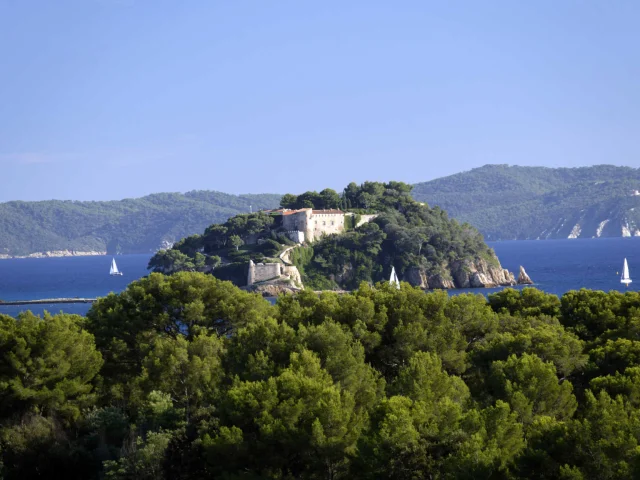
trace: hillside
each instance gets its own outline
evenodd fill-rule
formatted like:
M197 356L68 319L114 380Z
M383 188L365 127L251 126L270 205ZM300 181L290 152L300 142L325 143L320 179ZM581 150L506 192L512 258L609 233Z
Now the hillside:
M277 205L281 195L269 194L239 196L210 191L193 191L184 194L176 193L159 193L140 198L101 202L57 201L24 202L20 201L0 203L0 256L22 256L40 252L70 250L82 252L133 253L152 252L185 236L201 231L209 224L223 221L236 214L254 209L269 208Z
M526 167L502 165L487 165L465 172L414 185L413 195L416 200L439 206L461 222L468 222L480 230L487 240L512 239L541 239L640 236L640 169L604 165L576 168L562 168Z
M499 261L477 230L468 224L461 224L449 218L445 211L437 207L431 208L412 199L410 192L412 187L401 182L366 182L362 185L350 184L341 195L330 189L298 195L287 194L282 197L281 205L292 209L238 215L221 224L209 226L202 235L194 235L177 242L172 249L159 251L150 261L149 268L162 273L185 271L211 272L219 278L232 281L239 286L246 286L249 261L272 264L283 262L296 267L306 287L328 290L357 288L361 282L373 283L388 279L394 266L400 279L422 288L465 288L515 284L514 276L501 268ZM305 238L294 243L290 237L294 230ZM288 260L282 257L283 249L298 244L287 256Z

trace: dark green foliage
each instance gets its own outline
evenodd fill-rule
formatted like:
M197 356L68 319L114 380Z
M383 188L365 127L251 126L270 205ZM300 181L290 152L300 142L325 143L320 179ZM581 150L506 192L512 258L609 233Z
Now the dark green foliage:
M28 312L23 312L17 319L4 315L0 315L0 417L20 416L29 413L39 413L45 415L54 415L62 420L70 421L78 417L81 409L93 403L93 389L91 383L103 364L102 357L95 349L93 336L82 329L83 318L75 315L45 315L43 319Z
M432 209L413 200L410 195L411 187L400 182L379 183L375 182L366 182L359 186L353 183L343 191L343 198L366 211L379 213L375 219L355 229L351 228L361 219L358 214L348 218L345 234L324 237L313 244L314 258L305 265L303 283L317 289L330 287L331 283L344 289L354 289L363 281L373 283L389 277L393 265L401 276L410 268L417 268L429 274L448 274L449 266L454 262L483 259L491 263L497 261L479 233L468 225L461 225L449 219L445 211L438 208Z
M88 479L357 479L635 479L640 475L640 352L636 328L640 299L635 293L569 292L561 300L531 289L517 295L507 290L487 301L482 295L449 296L446 292L425 293L404 283L399 291L384 282L373 287L365 283L350 294L304 292L280 297L275 305L203 273L183 272L168 276L154 274L130 285L126 291L96 301L86 318L70 315L36 317L27 312L17 319L0 315L0 479L27 480L43 478ZM308 265L312 250L299 249L295 261Z
M426 275L440 275L449 279L452 264L483 260L493 265L498 265L498 261L477 230L466 224L460 225L439 208L432 209L413 200L410 194L412 186L394 181L386 183L366 182L359 186L351 182L341 195L328 188L319 193L307 192L297 196L289 194L282 197L282 206L288 208L313 208L317 209L344 208L345 204L356 205L353 211L379 214L375 219L356 228L362 217L359 213L345 216L345 233L322 237L313 243L312 248L299 253L297 248L291 252L292 263L299 267L304 285L317 290L354 289L362 282L374 283L389 277L392 267L396 268L401 277L408 269L416 268ZM156 272L169 274L178 271L209 271L207 258L215 254L228 263L261 262L266 257L277 257L283 246L293 244L285 235L275 217L264 212L234 216L223 224L210 225L202 235L194 235L180 241L169 251L159 251L150 261L149 268ZM242 278L236 285L243 286L246 282Z
M314 191L309 191L297 196L290 194L285 194L280 201L280 206L284 208L293 209L309 208L318 209L337 209L342 207L342 198L337 192L331 189L327 188L318 193Z
M267 239L261 246L262 251L266 256L271 257L277 256L282 248L280 244L276 241L271 239Z
M640 190L640 169L607 165L577 168L524 167L504 165L486 165L469 171L414 185L413 192L414 199L444 208L453 218L472 224L489 240L508 239L567 238L576 224L581 226L581 236L588 238L595 236L620 236L622 224L640 224L640 197L633 195L634 191Z
M185 194L173 193L160 193L137 199L103 202L57 201L30 202L14 201L0 204L0 254L19 255L55 250L106 251L110 254L119 253L141 253L154 252L164 241L169 242L201 232L210 224L224 221L232 216L250 209L273 208L279 203L280 195L245 195L237 196L211 191L193 191Z
M275 232L271 229L275 222L273 217L263 212L255 213L237 215L229 219L223 224L215 224L208 226L203 235L193 235L178 242L169 250L159 250L150 260L148 269L158 273L169 274L182 271L212 272L221 264L225 265L237 263L247 263L250 259L259 262L263 261L266 248L271 247L266 254L275 256L281 248L279 244L272 239L266 247L257 248L256 242L259 237L264 237ZM234 281L237 285L244 285L244 278L236 283L237 275L219 272L213 272L217 277ZM225 260L223 264L222 256Z

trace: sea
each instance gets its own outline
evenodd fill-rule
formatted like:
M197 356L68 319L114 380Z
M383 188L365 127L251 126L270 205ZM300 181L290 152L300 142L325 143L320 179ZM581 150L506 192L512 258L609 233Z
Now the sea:
M584 288L607 291L614 290L624 291L640 289L640 238L636 237L618 238L513 241L489 242L501 261L502 266L517 274L521 264L539 289L560 296L570 290ZM109 269L112 256L98 256L0 260L0 299L4 301L75 297L84 298L96 298L124 290L129 283L148 274L147 265L151 254L121 255L115 257L123 276L109 276ZM74 304L47 304L23 306L0 306L0 313L16 316L21 311L28 309L37 314L42 314L45 310L51 313L64 312L84 315L90 309L90 303ZM628 260L631 278L637 273L637 280L627 289L619 282L624 259ZM502 290L498 289L471 289L451 290L452 295L466 292L487 294Z

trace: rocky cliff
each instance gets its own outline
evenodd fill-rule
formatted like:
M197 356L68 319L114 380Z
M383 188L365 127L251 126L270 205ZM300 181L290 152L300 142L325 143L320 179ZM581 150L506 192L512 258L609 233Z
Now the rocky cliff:
M416 267L408 269L401 276L401 280L424 289L483 288L493 288L501 286L509 286L534 284L521 266L518 280L513 273L501 267L496 257L495 262L489 262L483 259L469 260L454 262L446 268L446 273L429 275L422 269Z

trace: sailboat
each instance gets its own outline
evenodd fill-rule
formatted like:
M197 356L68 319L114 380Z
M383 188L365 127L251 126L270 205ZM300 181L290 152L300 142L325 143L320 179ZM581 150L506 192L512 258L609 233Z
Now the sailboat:
M392 266L392 269L390 279L389 281L390 285L395 286L395 288L400 289L400 284L399 280L395 271L395 267Z
M627 260L625 257L624 262L623 271L621 279L621 283L628 287L628 285L633 282L630 278L629 274L629 270Z
M116 263L115 258L112 258L112 261L110 271L110 275L113 276L119 276L123 275L123 273L119 271L117 266Z

